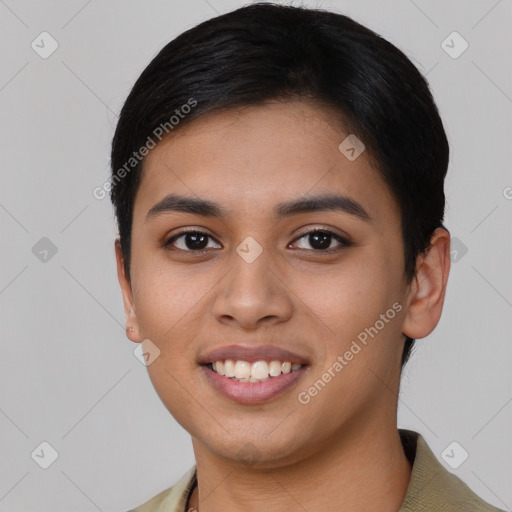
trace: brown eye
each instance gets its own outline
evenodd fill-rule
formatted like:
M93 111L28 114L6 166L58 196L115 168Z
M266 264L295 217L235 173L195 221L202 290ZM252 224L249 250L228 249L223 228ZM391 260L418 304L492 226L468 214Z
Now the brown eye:
M190 252L200 252L205 250L208 246L209 239L214 240L211 236L203 232L195 230L191 230L189 231L184 231L174 236L164 243L164 247L169 250L173 250L175 249Z
M349 241L343 237L331 231L322 229L316 229L302 234L297 240L305 239L312 249L319 252L332 252L351 245ZM331 246L333 241L337 242L339 246L332 248ZM298 247L301 249L309 249L306 247Z

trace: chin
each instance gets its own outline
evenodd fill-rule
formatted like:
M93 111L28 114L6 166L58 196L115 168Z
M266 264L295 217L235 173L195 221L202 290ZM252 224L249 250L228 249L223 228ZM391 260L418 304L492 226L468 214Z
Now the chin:
M210 435L207 441L201 440L201 442L206 448L219 457L226 459L233 462L239 462L245 466L257 469L268 469L280 467L295 463L305 458L306 452L302 446L298 446L296 438L292 444L289 437L281 439L277 438L270 441L268 434L254 435L250 435L246 432L242 433L244 429L240 429L241 434L238 436L227 436L225 431L219 432L219 439L217 440Z

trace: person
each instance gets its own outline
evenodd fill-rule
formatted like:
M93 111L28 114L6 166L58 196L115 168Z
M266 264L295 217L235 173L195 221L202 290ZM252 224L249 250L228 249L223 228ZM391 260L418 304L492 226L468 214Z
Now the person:
M426 80L406 56L391 43L347 16L319 9L278 5L265 2L246 6L196 25L166 45L139 76L122 109L112 143L111 196L119 228L115 251L129 340L139 344L156 394L179 424L191 435L196 464L176 483L137 507L133 512L311 510L451 511L496 511L438 461L419 432L397 428L397 403L401 372L417 339L429 335L440 320L450 266L450 234L443 224L449 147L441 119Z

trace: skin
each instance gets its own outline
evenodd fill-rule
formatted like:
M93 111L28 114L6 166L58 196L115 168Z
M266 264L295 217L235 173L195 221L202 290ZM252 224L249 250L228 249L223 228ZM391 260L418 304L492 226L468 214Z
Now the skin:
M367 511L378 505L379 511L397 512L405 496L411 471L400 441L396 419L401 357L405 336L424 338L434 329L440 319L450 264L448 231L437 229L428 252L418 257L416 277L408 284L405 278L399 207L366 153L350 162L337 148L347 135L333 115L312 103L289 101L204 115L165 139L145 158L142 181L135 200L132 233L131 283L126 279L119 242L115 244L119 280L123 295L128 338L136 343L148 338L160 349L160 356L147 368L156 392L175 419L191 434L198 472L198 486L188 505L203 512L290 510L338 511L342 502L344 510ZM261 404L239 404L224 397L211 387L197 361L198 356L215 347L236 343L251 345L274 344L307 357L311 364L301 379L283 395ZM368 222L342 211L304 212L277 221L271 214L276 203L322 193L344 194L361 204L372 219ZM299 392L308 390L366 328L373 325L397 301L403 308L306 406L297 401ZM168 211L145 221L148 210L169 193L213 200L230 212L224 220ZM197 254L184 236L174 242L174 250L165 250L164 243L188 226L210 235L206 254ZM346 247L333 238L328 248L338 250L326 255L306 233L314 228L327 229L348 238L352 244ZM263 253L250 265L236 253L237 246L250 235L262 246ZM237 452L249 442L259 462L247 465Z

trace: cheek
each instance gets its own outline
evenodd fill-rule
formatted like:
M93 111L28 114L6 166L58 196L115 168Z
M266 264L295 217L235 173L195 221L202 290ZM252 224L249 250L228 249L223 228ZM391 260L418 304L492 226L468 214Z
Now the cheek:
M318 324L319 330L326 335L322 340L330 352L339 351L350 344L364 329L373 325L400 297L397 283L398 271L396 262L391 266L387 260L373 251L360 251L351 261L327 272L316 274L300 272L293 279L293 290L307 306L312 321Z
M157 345L161 352L162 361L171 367L182 365L190 364L193 368L193 357L189 352L194 345L194 341L197 337L204 318L204 308L213 284L212 277L209 273L191 275L190 271L182 271L178 268L148 260L147 264L138 265L134 277L134 303L142 339L148 338Z

